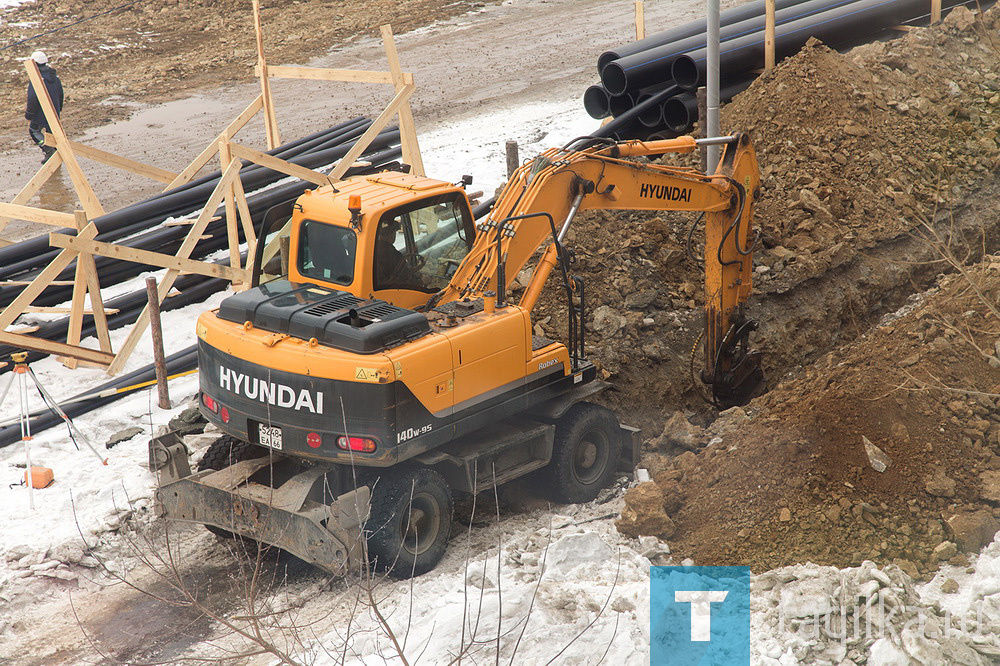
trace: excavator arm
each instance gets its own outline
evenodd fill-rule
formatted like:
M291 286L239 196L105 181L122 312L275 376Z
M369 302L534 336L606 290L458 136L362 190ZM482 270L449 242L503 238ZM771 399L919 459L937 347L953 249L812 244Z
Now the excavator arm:
M539 249L551 238L518 305L531 312L549 275L563 253L562 242L575 215L582 209L662 210L703 212L706 226L705 277L706 298L705 353L702 380L711 387L716 406L724 407L747 402L763 380L758 353L749 350L749 336L757 324L745 317L744 308L752 287L752 253L756 237L752 229L754 205L759 195L759 172L754 150L746 133L728 137L698 140L688 136L669 140L614 142L586 137L559 149L551 149L516 170L485 221L479 227L476 242L443 291L433 297L433 304L482 296L493 291L501 302L511 282ZM717 172L709 176L694 169L628 159L672 153L689 153L707 141L724 145Z

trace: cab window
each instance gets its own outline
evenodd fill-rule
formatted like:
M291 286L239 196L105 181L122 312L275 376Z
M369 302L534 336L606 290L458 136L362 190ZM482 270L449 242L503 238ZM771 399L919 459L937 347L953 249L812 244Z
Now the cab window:
M351 229L331 225L311 220L304 220L300 227L298 261L298 270L301 275L347 286L353 282L357 240L355 232Z
M383 214L377 230L374 258L374 286L376 290L395 289L417 290L432 293L444 288L471 247L474 234L471 217L460 195L450 194L424 200Z

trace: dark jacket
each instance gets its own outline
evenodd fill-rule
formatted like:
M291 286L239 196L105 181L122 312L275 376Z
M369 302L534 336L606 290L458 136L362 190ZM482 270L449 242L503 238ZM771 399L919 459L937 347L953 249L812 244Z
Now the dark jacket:
M37 66L49 95L58 114L63 109L63 88L55 70L47 65L47 64ZM27 95L27 103L24 118L33 124L46 125L45 118L34 89L29 83Z

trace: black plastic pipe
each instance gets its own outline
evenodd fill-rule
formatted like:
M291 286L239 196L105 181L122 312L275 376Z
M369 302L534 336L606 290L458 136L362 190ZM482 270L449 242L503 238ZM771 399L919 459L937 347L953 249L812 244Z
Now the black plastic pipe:
M611 61L679 40L705 33L707 29L707 23L705 19L700 19L666 30L655 33L644 39L621 46L604 52L598 57L598 72L601 73L606 65ZM765 12L765 0L758 0L720 12L720 26L725 26L742 21L755 16L763 16ZM779 10L799 4L808 0L776 0L775 7Z
M685 133L690 131L695 122L699 121L699 110L695 92L685 91L666 100L662 107L662 116L664 124L672 131L680 133ZM720 88L720 102L729 102L735 96L749 87L756 77L751 76L741 78L731 82L724 82Z
M706 47L706 33L702 33L609 62L601 71L602 85L612 95L620 95L629 90L651 85L670 78L672 62L680 55ZM852 4L858 0L807 0L776 12L774 23L778 26L821 13L837 7ZM720 28L720 40L723 44L734 39L761 32L765 27L766 17L762 14Z
M158 227L117 244L169 253L176 250L190 229L186 226L172 227ZM95 257L99 278L104 286L118 283L145 270L142 265L106 257ZM350 142L295 157L294 162L310 168L324 166L341 158L350 148ZM214 237L200 241L191 255L199 257L226 244L225 237L225 221L223 213L222 219L210 223L205 233ZM71 293L71 287L64 285L54 285L45 290L34 302L38 305L53 305L67 300ZM287 176L264 169L248 179L247 191L261 188ZM398 130L388 130L379 135L369 147L369 151L381 151L399 141ZM20 291L20 287L0 287L0 305L8 305ZM57 276L59 280L73 279L74 263ZM382 162L396 159L398 153L378 157ZM379 153L365 152L366 159ZM28 273L23 279L30 279L34 273ZM301 189L311 185L300 183ZM216 212L224 211L224 207L220 207ZM191 212L198 209L196 205ZM162 222L162 217L156 223Z
M778 26L775 31L775 58L779 60L792 55L800 49L810 37L814 37L833 47L840 47L861 42L873 33L921 16L927 12L926 0L858 0L858 1ZM730 76L763 67L765 34L761 31L723 43L720 52L720 69ZM677 84L689 89L704 85L706 68L707 50L702 48L678 57L673 62L671 72ZM943 0L943 9L962 3L954 0Z
M584 91L583 101L584 107L587 113L593 118L598 119L602 119L610 115L610 96L603 86L597 84L589 87Z
M653 95L647 99L596 130L590 136L597 137L625 137L630 127L639 132L646 133L650 128L644 126L638 121L639 116L653 108L659 108L666 100L682 91L678 86L670 86Z
M610 97L609 105L609 109L612 116L616 117L624 113L633 107L636 102L635 97L631 94L627 93L622 95L614 95Z

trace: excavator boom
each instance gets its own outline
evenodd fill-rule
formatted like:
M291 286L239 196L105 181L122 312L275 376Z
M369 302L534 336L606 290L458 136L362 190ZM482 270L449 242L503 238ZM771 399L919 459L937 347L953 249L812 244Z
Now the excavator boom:
M585 138L560 149L550 149L519 168L512 176L486 220L479 227L476 242L447 285L432 301L435 305L494 292L502 299L514 278L550 237L553 241L544 252L519 305L529 311L533 308L549 274L558 261L560 246L573 219L580 210L605 209L697 211L705 214L706 233L705 274L706 301L705 362L701 378L712 387L714 396L720 407L745 402L762 381L758 355L748 349L748 334L757 327L742 312L752 287L753 209L759 194L759 172L754 150L746 133L704 141L723 144L724 150L716 174L706 175L694 169L625 159L695 151L699 141L690 136L660 141L615 143Z

